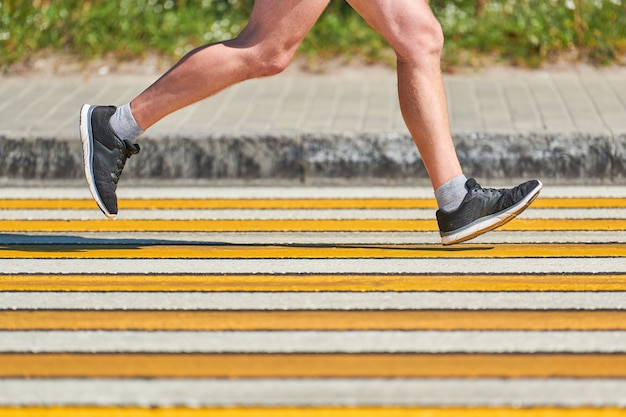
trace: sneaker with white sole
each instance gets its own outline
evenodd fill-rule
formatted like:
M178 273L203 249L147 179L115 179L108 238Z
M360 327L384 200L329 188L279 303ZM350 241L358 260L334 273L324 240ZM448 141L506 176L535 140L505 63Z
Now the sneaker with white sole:
M529 181L510 189L497 189L483 188L471 177L465 184L468 192L460 206L455 210L449 212L437 210L436 214L443 245L449 245L466 241L498 227L510 221L527 208L538 195L542 187L542 183L538 180Z
M116 110L114 106L95 106L86 104L82 106L80 116L80 132L83 148L84 166L86 179L92 196L103 213L109 218L115 218L118 212L116 190L118 182L127 159L132 155L139 153L140 146L127 140L121 140L112 130L109 123L111 117Z

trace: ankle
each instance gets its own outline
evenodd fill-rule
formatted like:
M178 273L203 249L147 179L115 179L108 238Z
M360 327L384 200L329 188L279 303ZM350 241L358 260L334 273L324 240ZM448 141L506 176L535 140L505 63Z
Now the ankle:
M144 132L144 131L137 123L133 115L129 104L125 104L124 106L118 107L111 118L109 123L114 133L122 140L128 140L132 142Z
M448 212L453 211L460 206L467 193L465 185L468 179L462 174L445 183L439 187L434 191L438 206L440 210Z

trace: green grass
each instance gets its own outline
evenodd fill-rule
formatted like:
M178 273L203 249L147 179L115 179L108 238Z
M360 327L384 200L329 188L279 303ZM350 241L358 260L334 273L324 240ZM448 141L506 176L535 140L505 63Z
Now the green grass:
M536 66L566 57L595 64L606 64L611 63L626 64L626 3L621 0L507 0L489 1L480 15L476 9L476 2L463 0L432 0L432 5L442 24L447 39L446 50L447 65L466 64L473 59L478 61L487 58L525 66Z
M253 4L252 0L70 0L0 0L0 70L43 53L65 53L83 61L111 54L122 60L134 59L148 53L156 53L175 59L197 46L234 37L245 25ZM489 0L483 11L477 11L476 0L431 0L431 6L442 24L446 38L446 47L443 62L445 68L499 62L527 66L536 66L565 57L595 64L626 63L626 0ZM329 7L301 46L299 53L313 63L320 58L339 57L348 60L357 60L391 62L393 55L386 44L344 1L332 0Z

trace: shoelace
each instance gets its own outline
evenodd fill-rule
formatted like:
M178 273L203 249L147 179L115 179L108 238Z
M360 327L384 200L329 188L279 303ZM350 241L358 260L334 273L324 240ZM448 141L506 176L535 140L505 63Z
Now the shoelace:
M133 155L139 153L140 149L140 146L127 140L123 140L124 147L119 149L120 155L117 161L117 169L112 175L112 179L115 184L117 184L121 175L121 173L125 165L127 159Z
M507 206L515 203L522 197L517 195L522 191L519 185L510 189L505 189L483 188L479 184L475 183L472 191L478 192L481 191L487 194L491 195L496 194L500 196L500 198L498 201L500 206Z

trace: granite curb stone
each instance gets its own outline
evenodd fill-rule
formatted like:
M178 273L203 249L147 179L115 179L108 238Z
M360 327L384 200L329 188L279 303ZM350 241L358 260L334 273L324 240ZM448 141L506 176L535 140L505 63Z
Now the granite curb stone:
M315 132L295 135L242 134L238 136L224 135L211 135L195 138L175 137L141 140L142 152L130 159L124 172L124 177L142 180L258 180L279 179L301 183L338 180L348 180L356 182L383 181L396 183L427 178L427 174L410 136L402 133L362 133L348 132L326 133ZM480 179L499 179L537 177L556 183L595 183L626 184L626 134L615 138L597 134L507 134L473 133L454 136L459 158L465 171ZM10 139L0 136L0 177L6 179L55 180L83 178L81 146L76 140L46 139Z

